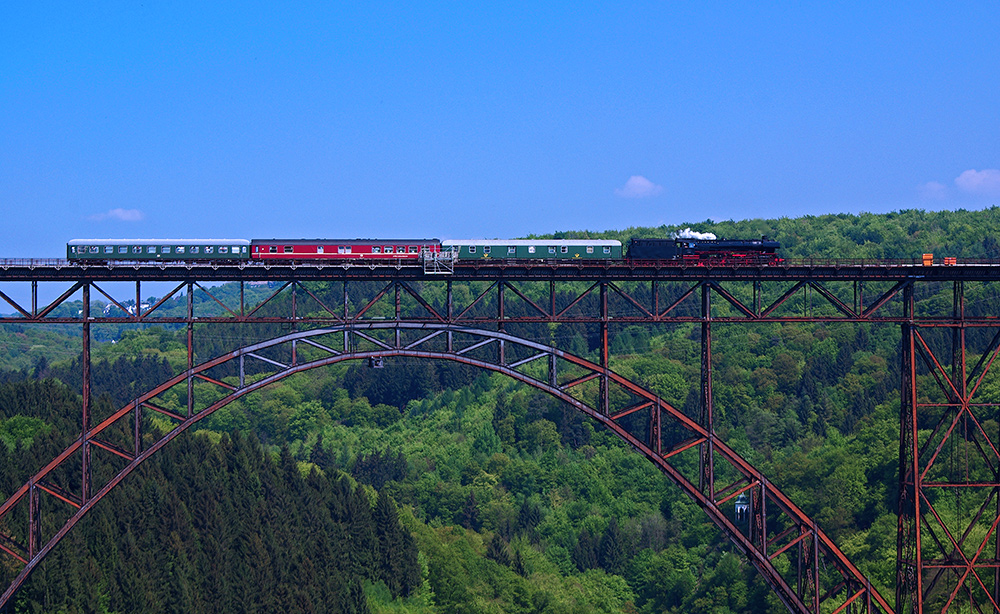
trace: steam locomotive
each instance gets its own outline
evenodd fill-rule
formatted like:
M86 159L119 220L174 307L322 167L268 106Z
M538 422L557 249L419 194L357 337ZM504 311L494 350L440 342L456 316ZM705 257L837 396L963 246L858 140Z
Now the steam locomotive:
M765 237L755 240L721 240L708 233L697 233L686 229L669 238L632 239L625 254L620 241L588 239L480 240L398 239L235 239L176 240L139 239L127 240L92 239L72 240L67 243L67 259L75 262L102 263L117 261L193 261L201 262L288 261L367 261L416 262L428 255L450 254L458 262L487 259L502 260L597 260L668 261L691 265L774 264L781 261L777 253L780 244Z
M716 239L711 239L683 238L661 239L632 239L629 244L628 257L632 261L647 260L670 260L695 265L758 264L774 264L781 260L777 253L781 243L769 239L765 236L757 240L742 240Z

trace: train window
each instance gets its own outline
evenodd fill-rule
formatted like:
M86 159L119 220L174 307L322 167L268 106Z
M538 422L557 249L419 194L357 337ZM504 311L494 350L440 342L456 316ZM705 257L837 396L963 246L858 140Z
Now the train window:
M384 253L393 253L394 251L393 246L384 246Z
M132 252L138 254L136 253L141 253L142 249L140 246L133 246L132 248Z
M611 247L609 246L605 246L603 249L603 253L608 254L612 253L611 252Z
M192 246L191 251L192 254L198 254L200 251L200 247L198 246Z
M155 254L156 252L156 247L154 246L148 246L146 251L148 252L146 253Z
M549 246L548 251L551 254L555 254L556 252L555 246Z
M114 251L112 246L105 246L104 251L106 253L113 253L113 251Z
M246 246L242 246L241 252L243 253L247 253L247 248Z
M418 253L419 249L417 246L409 246L408 250L410 254L411 253Z
M206 254L210 254L213 253L214 247L212 246L206 246L205 248L205 252Z
M228 246L220 246L219 249L219 253L228 253Z
M560 248L560 252L564 254L568 253L568 246L561 246Z
M483 250L484 254L490 254L491 252L491 246L484 246Z
M476 253L476 246L474 245L470 245L469 248L469 253Z
M376 254L380 254L381 252L381 247L379 246L373 246L372 249L372 253Z
M338 246L338 253L341 254L346 254L351 253L351 247L349 246Z
M176 250L177 254L181 254L185 253L186 249L184 246L178 246Z
M534 246L529 246L528 249L528 253L533 254L536 252L536 247Z
M516 253L516 247L514 246L508 246L508 247L507 251L508 255L515 255Z
M293 246L288 245L283 247L283 252L286 253L293 253Z
M320 245L316 248L317 253L320 254L324 253L324 246Z
M169 246L164 246L162 249L162 253L167 254L171 253L171 247Z
M594 247L592 246L587 246L586 249L586 253L590 254L594 253Z
M277 246L273 245L269 246L268 247L268 253L277 253Z

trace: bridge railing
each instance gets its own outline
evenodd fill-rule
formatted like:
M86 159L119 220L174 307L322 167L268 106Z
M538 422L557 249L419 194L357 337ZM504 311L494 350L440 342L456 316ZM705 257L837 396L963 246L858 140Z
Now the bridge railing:
M749 266L795 268L827 267L836 268L885 268L961 266L1000 266L1000 258L977 258L935 257L929 262L920 258L898 259L848 258L787 258L774 261L747 262L738 260L725 262L670 260L570 260L550 259L528 260L521 259L509 260L500 258L460 261L452 252L430 253L418 260L397 260L373 262L369 260L325 260L265 261L251 260L236 262L182 260L140 260L74 261L56 258L0 258L0 270L11 268L63 268L67 267L92 268L133 268L138 266L164 268L216 268L229 266L270 268L275 266L318 267L370 268L374 266L388 266L398 268L402 266L422 266L427 273L451 273L456 266L503 266L509 264L530 264L579 266L582 262L591 267L604 265L610 267L626 265L644 267L744 267Z
M887 268L891 267L960 266L1000 266L1000 259L994 258L976 258L934 257L929 264L921 258L903 259L869 259L792 258L782 260L777 266L796 267L818 267L822 266L845 267L858 267Z

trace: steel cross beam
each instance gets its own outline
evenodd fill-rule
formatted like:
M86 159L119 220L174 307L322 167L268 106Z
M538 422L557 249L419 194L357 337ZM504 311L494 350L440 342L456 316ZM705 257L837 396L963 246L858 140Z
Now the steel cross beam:
M42 492L68 504L62 524L51 536L34 536L23 546L15 533L3 535L4 550L24 566L0 600L2 608L38 563L90 508L147 458L191 426L232 401L290 375L347 360L400 356L450 360L498 372L551 394L604 425L646 457L704 509L746 555L792 612L818 612L824 611L893 612L888 604L824 533L791 500L709 430L662 399L602 365L546 345L500 332L447 325L398 322L369 322L296 332L240 348L191 368L128 403L93 426L0 506L0 526L16 525L16 510L26 508L29 516L36 519L43 509L38 498ZM59 470L83 448L90 441L106 462L117 462L118 470L87 499L59 486ZM186 386L192 377L207 383L193 413L181 414L163 407L159 397L177 386ZM678 461L697 453L696 447L710 442L716 468L707 491L697 485L698 475L686 475ZM727 505L735 496L752 492L757 520L752 526L740 521ZM165 433L157 431L142 414L151 411L170 418L176 425ZM249 378L245 371L246 359L257 361L267 369ZM239 364L238 375L218 376L216 372ZM300 362L295 359L297 343L303 345ZM345 335L356 338L338 345ZM503 343L508 352L494 351Z

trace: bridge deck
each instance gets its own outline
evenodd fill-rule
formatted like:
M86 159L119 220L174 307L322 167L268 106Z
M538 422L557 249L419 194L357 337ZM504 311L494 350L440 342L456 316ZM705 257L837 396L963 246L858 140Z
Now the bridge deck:
M872 280L994 281L1000 279L1000 260L966 260L954 265L936 264L927 267L917 260L796 259L770 265L696 266L681 262L610 260L569 261L546 260L530 261L498 260L459 261L450 273L428 272L419 264L342 262L248 262L233 264L189 262L114 262L103 264L82 263L56 259L0 259L0 281L183 281L193 279L208 281L327 280L401 279L410 281L461 280L559 280L564 281L637 280L679 281L692 280L841 280L845 281Z

